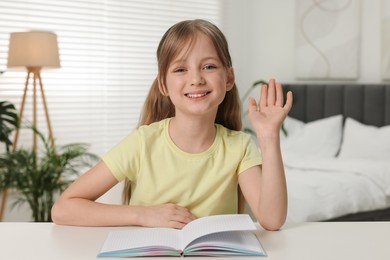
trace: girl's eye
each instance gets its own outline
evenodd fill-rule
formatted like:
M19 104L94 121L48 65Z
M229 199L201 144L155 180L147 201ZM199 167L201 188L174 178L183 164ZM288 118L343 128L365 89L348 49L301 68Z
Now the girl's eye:
M183 68L178 68L174 69L174 72L181 73L179 72L183 72L186 70Z
M216 68L216 66L212 65L206 65L205 67L204 65L204 70L211 70Z

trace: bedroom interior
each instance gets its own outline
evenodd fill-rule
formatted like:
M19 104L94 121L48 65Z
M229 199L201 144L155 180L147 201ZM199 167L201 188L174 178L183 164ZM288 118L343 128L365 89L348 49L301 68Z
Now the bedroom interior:
M294 105L285 123L287 137L282 140L282 150L285 161L286 174L289 187L289 220L294 222L311 221L390 221L390 178L389 174L390 161L390 85L376 84L284 84L286 91L291 90L294 94Z
M288 221L295 222L318 221L390 221L390 189L390 153L390 46L390 3L385 0L361 1L328 1L331 5L322 7L331 11L337 6L342 12L328 12L323 16L309 0L283 1L226 0L221 3L215 0L215 6L222 15L215 19L227 35L233 58L237 83L242 94L255 80L274 78L283 83L285 90L292 90L294 94L294 105L285 124L287 136L282 136L282 148L285 161L289 192L289 210ZM93 70L101 57L87 61L91 67L82 71L77 63L73 71L66 64L72 65L76 56L88 51L84 45L81 50L66 57L68 50L62 51L61 58L65 55L59 72L44 72L48 79L47 94L55 98L49 107L54 106L53 121L57 139L69 138L60 128L69 129L70 121L61 121L60 115L64 115L63 99L56 98L56 91L76 100L86 106L96 107L96 114L77 115L81 110L71 114L79 127L78 131L91 132L90 136L71 134L76 138L88 140L100 155L129 129L136 125L139 116L126 117L120 114L121 108L138 115L145 93L134 87L137 93L133 96L124 91L115 114L111 116L121 122L130 122L130 126L120 128L112 138L106 138L104 146L99 143L99 138L92 139L94 128L108 128L110 115L103 116L108 123L102 127L99 123L101 110L93 102L110 103L104 108L114 110L114 94L99 99L95 93L89 98L88 93L94 92L93 83L114 80L112 87L123 91L129 78L148 86L150 80L122 76L129 69L137 66L124 64L123 57L107 62L109 77L100 77L98 73L79 80L86 85L77 85L80 89L74 88L56 90L49 85L58 85L55 78L68 84L74 84L69 75L77 76ZM22 81L14 79L21 76L8 71L0 76L0 101L7 98L19 104L21 95L10 89ZM19 25L0 31L0 71L6 71L9 32L24 30L29 26ZM12 210L9 206L3 221L29 221L29 212L22 208ZM113 192L104 196L101 200L119 203L121 187L117 187ZM59 29L59 47L74 43ZM334 43L334 40L344 34L348 44ZM87 121L89 115L93 121L90 126L80 125L79 121ZM0 19L5 25L12 19L5 15ZM153 74L154 69L147 68L146 78ZM109 67L112 63L123 64L127 67ZM18 14L23 14L23 7L19 7ZM110 92L106 88L95 92ZM134 101L133 105L128 105L130 97ZM313 27L305 27L304 23L309 23ZM20 140L28 143L27 138ZM171 4L178 3L166 0ZM314 32L314 38L309 37ZM269 20L275 21L270 25Z

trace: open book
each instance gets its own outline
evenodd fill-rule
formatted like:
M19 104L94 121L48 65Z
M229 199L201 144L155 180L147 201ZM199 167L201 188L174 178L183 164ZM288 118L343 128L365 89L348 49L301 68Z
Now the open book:
M262 247L254 232L258 230L249 215L243 214L234 214L230 215L217 215L200 218L193 221L186 225L183 229L161 228L137 228L110 232L102 247L98 257L128 257L151 256L266 256L265 252Z

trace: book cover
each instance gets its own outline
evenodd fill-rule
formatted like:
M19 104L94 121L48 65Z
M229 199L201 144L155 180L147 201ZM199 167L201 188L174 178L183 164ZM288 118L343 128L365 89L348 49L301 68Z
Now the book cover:
M210 216L197 219L186 225L183 229L161 228L136 228L110 232L103 245L97 257L129 257L152 256L265 256L266 254L255 234L256 227L249 215L245 214L232 214L230 215L222 215Z

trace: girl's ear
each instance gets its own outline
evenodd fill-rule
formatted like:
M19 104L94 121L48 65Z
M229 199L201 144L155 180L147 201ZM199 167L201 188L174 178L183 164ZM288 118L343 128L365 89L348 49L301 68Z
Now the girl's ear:
M232 67L227 69L227 74L226 91L230 91L233 88L235 80L234 71Z
M157 78L158 82L158 86L161 94L164 96L169 96L168 91L166 87L161 81L159 75Z

